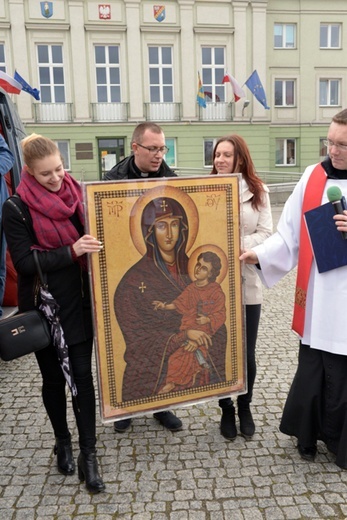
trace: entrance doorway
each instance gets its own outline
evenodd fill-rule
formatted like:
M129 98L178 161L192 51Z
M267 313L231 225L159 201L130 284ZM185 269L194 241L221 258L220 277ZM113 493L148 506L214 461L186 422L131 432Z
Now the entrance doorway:
M120 161L125 158L125 153L124 138L112 138L108 139L98 139L98 149L99 165L100 179L102 179L106 172L107 172L116 164Z

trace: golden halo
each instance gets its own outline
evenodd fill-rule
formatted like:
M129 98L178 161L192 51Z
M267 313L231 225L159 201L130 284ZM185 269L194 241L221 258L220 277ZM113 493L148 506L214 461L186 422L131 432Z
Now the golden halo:
M197 236L199 221L198 211L194 202L189 195L179 188L165 184L149 189L141 195L135 203L131 211L129 224L131 237L134 245L138 252L143 256L146 252L146 247L142 233L141 226L142 213L147 204L151 201L159 197L168 197L173 199L180 203L186 212L189 232L186 247L186 252L188 252L193 245Z
M188 262L188 272L189 276L192 281L194 280L194 268L197 262L197 259L200 253L209 251L213 252L219 256L222 265L220 273L216 279L217 283L221 284L225 277L227 273L228 269L228 260L226 255L222 249L218 246L210 244L207 244L200 246L192 252Z

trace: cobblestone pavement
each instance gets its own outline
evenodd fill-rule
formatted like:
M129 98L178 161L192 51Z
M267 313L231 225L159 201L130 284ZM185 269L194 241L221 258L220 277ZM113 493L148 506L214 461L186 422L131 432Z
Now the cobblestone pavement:
M139 520L218 520L347 519L347 473L334 464L333 457L322 444L318 444L319 452L315 463L302 462L296 451L295 440L280 433L278 427L284 402L296 367L298 341L290 330L295 273L293 272L271 290L266 290L257 349L258 374L254 392L253 412L256 424L256 433L251 441L246 441L240 436L233 442L226 441L219 433L220 412L216 401L176 410L185 428L176 434L166 431L149 415L134 419L132 427L125 434L115 434L111 425L104 425L98 420L98 454L107 492L92 497L79 482L77 475L66 477L58 473L53 452L53 437L40 398L40 378L34 358L30 356L8 363L0 362L0 520L110 519ZM70 414L76 456L78 452L76 430ZM281 208L275 207L276 216Z

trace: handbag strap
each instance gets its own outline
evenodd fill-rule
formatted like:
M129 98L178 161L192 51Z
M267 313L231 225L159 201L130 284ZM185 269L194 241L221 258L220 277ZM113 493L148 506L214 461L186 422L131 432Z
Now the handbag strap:
M21 199L17 194L15 194L9 198L5 201L9 203L17 210L31 235L33 235L33 231L30 225L29 219L30 215L28 211L29 217L24 214L24 207L27 208ZM48 289L48 285L44 278L40 263L38 256L38 251L35 249L33 249L32 252L37 271L41 285L46 289ZM3 227L1 224L1 234L3 231Z
M14 194L6 200L6 204L8 203L12 205L17 211L21 217L29 232L33 241L33 242L37 242L36 236L34 232L31 224L32 222L30 213L29 209L19 196L20 195Z
M41 285L46 289L48 289L48 285L44 278L40 263L38 256L38 252L37 249L33 249L32 252L33 256L36 266L37 270Z

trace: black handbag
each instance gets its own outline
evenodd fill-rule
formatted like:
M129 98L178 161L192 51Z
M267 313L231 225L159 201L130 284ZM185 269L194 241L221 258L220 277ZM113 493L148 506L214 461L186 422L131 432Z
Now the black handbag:
M8 318L0 320L0 356L2 360L9 361L40 350L48 346L52 342L50 332L50 327L47 320L39 310L32 310L18 314Z
M50 345L52 341L49 324L41 311L37 310L31 310L4 319L0 319L0 356L2 360L9 361L40 350ZM33 250L33 254L41 284L43 284L43 277L36 250ZM16 203L11 200L11 203L15 206L22 216L23 220L25 220L23 213Z

